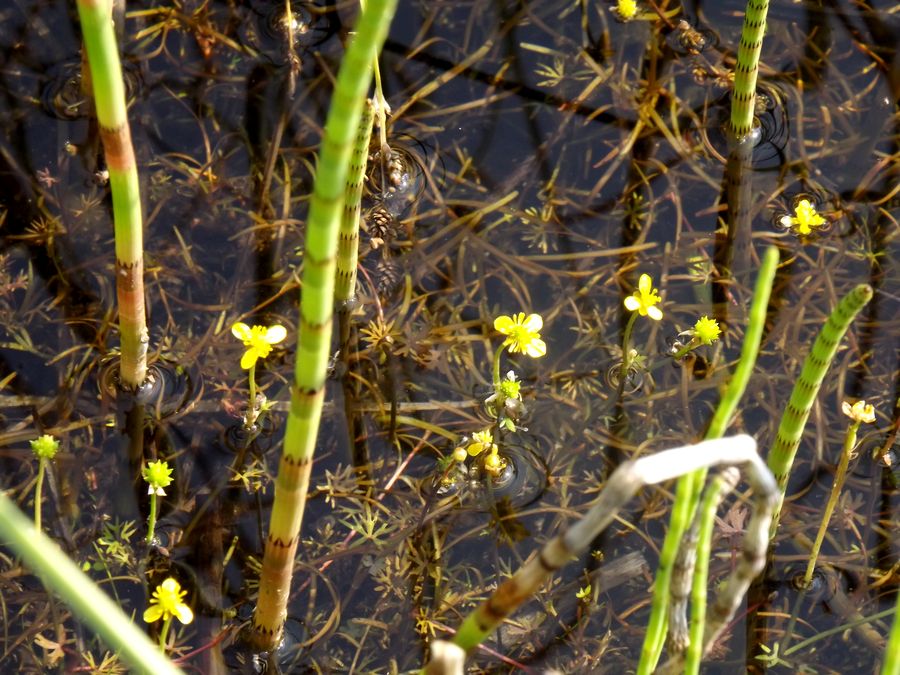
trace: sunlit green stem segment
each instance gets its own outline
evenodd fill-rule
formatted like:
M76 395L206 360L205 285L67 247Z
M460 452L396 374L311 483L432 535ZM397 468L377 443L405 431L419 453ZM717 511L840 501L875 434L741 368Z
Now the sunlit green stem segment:
M765 31L769 0L748 0L742 30L741 38L738 50L731 109L731 129L736 139L742 139L750 133L753 124L756 90L760 56Z
M804 588L808 588L810 584L820 550L839 496L845 480L849 462L853 455L853 450L856 444L858 430L861 423L860 421L852 421L847 430L841 454L828 501L822 515L822 519L811 551L810 556L804 576Z
M692 581L690 638L688 644L684 669L685 675L696 675L699 671L704 645L704 632L706 623L709 563L711 556L711 544L714 528L716 511L727 494L735 488L740 477L736 469L729 468L711 480L705 492L697 515L699 522L695 567Z
M884 660L882 666L881 675L900 675L900 592L898 592L893 621L888 643L885 652Z
M284 447L275 484L275 494L260 579L258 601L253 621L253 640L258 648L269 650L277 646L285 617L293 565L308 487L312 460L322 408L331 337L339 227L344 203L345 182L365 99L371 79L371 64L383 44L397 0L369 0L358 21L356 34L349 45L340 68L324 131L308 222L303 265L301 315L295 366L295 378L284 441Z
M678 480L669 528L661 550L654 584L651 613L638 667L637 674L649 674L655 669L665 641L672 569L680 543L696 509L702 487L705 481L706 471L702 469L685 475ZM736 410L754 368L765 323L765 318L779 257L776 247L769 247L764 254L756 283L745 336L739 361L733 376L713 417L706 435L707 440L722 437Z
M90 70L97 115L108 169L113 206L116 258L116 283L119 311L121 350L120 379L127 388L135 389L146 380L148 337L144 305L142 216L137 170L127 116L125 92L111 14L113 4L108 0L78 0L77 3Z
M335 300L339 305L350 301L354 298L356 290L360 220L360 204L368 156L368 151L373 125L373 108L371 102L367 100L364 106L361 120L352 153L350 166L347 174L345 186L345 198L339 233Z
M806 422L823 380L842 338L857 314L871 298L873 292L870 286L861 283L842 299L829 316L804 363L799 377L792 391L789 402L782 415L775 442L769 454L768 465L775 476L779 487L779 499L772 522L772 536L776 531L790 472Z
M71 607L76 617L91 627L110 646L121 654L122 660L131 666L131 672L156 675L181 674L181 670L165 657L153 643L108 596L67 557L54 542L41 532L35 532L34 525L4 493L0 492L0 539L20 556L31 569Z

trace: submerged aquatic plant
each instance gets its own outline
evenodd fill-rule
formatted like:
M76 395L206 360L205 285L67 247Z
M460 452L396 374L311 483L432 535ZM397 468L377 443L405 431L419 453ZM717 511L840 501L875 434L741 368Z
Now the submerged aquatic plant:
M150 512L148 518L148 530L146 538L147 544L152 543L154 535L158 509L157 498L166 495L165 488L171 484L172 480L171 475L173 471L166 461L159 460L149 463L142 470L142 477L148 484L148 494L150 498Z
M153 623L162 619L163 625L159 634L159 645L165 651L167 636L173 617L177 617L182 624L190 624L193 620L193 611L184 601L187 591L183 590L178 581L173 578L169 577L157 586L153 593L148 607L143 614L143 620L148 623Z
M60 443L51 435L45 434L34 440L30 441L30 446L32 451L39 461L38 473L35 485L34 510L34 515L35 529L41 531L41 519L42 487L47 465L51 461L52 461L58 452Z
M244 323L238 322L232 326L232 334L244 343L247 349L242 356L240 364L242 368L248 370L249 390L249 408L243 424L248 430L254 428L259 415L265 408L265 400L261 403L257 401L255 374L256 363L260 359L265 359L271 352L274 345L283 341L287 334L285 327L277 324L269 327L257 325L251 327Z

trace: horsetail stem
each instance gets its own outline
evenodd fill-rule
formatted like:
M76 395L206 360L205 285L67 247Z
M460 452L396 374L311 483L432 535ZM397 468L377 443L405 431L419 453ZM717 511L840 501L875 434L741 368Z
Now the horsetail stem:
M775 476L779 486L779 497L772 523L771 536L776 531L791 469L805 425L821 384L837 350L839 343L857 314L871 299L873 292L868 284L860 284L847 294L838 304L827 319L803 365L800 375L792 391L789 402L782 415L774 444L769 454L768 465Z
M352 154L345 185L345 201L340 225L337 264L337 274L335 292L335 301L339 304L350 302L355 297L360 223L360 203L368 155L368 151L373 125L373 105L367 100L364 107Z
M746 8L738 51L735 72L731 111L731 131L736 139L741 140L751 132L753 125L757 81L761 49L766 27L766 22L769 0L748 0Z
M679 477L669 527L660 554L654 586L650 617L637 670L637 674L649 674L655 668L663 648L667 624L667 615L672 568L682 538L695 511L706 475L705 468ZM755 288L740 358L734 374L715 412L706 435L707 440L722 437L736 410L755 365L765 322L765 318L779 257L777 248L770 247L765 250Z
M356 35L349 44L340 68L325 127L309 214L303 266L301 314L295 365L295 377L284 440L284 446L275 483L275 494L260 576L259 595L253 621L252 640L257 648L271 650L278 644L286 615L295 553L308 489L311 465L321 414L331 338L339 225L344 204L344 187L351 159L354 138L359 128L365 99L371 79L371 64L384 41L397 0L370 0L358 19Z
M112 3L108 0L78 0L77 4L88 62L101 138L105 153L113 204L116 259L116 283L119 312L121 349L120 380L127 388L135 389L145 382L147 367L148 334L144 307L142 218L137 169L127 116L125 89L111 15Z

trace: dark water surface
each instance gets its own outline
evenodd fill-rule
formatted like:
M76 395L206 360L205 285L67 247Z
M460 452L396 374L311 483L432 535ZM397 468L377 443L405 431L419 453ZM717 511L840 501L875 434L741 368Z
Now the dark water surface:
M757 658L782 638L795 611L793 645L853 620L846 606L867 617L894 606L898 575L898 448L900 81L898 6L893 2L772 4L761 69L763 143L754 152L748 230L731 281L718 282L726 209L724 118L742 15L741 3L692 3L670 18L618 22L608 2L402 2L381 61L385 93L394 112L387 139L407 164L409 189L388 195L377 171L367 183L368 230L361 243L360 303L328 394L290 607L285 672L393 672L418 668L432 636L446 636L486 592L589 503L617 462L701 438L740 349L757 257L767 243L780 247L781 259L759 363L732 429L752 433L766 452L814 335L838 299L860 282L876 292L845 338L811 414L795 467L760 624L746 635L743 610L708 662L708 672L874 672L881 657L871 634L836 630L769 665ZM292 4L305 28L294 41L301 65L291 94L280 3L128 4L124 32L131 121L145 207L146 281L152 352L192 377L183 410L147 428L143 452L173 464L177 483L162 502L159 548L142 545L148 504L112 401L99 395L106 361L117 349L112 228L108 192L98 176L98 138L80 90L78 30L74 4L21 0L0 6L0 448L4 487L31 514L36 467L27 440L51 432L64 441L43 502L45 528L138 618L155 583L172 574L187 588L198 619L177 636L186 667L205 672L237 671L251 657L234 638L250 614L292 370L304 225L321 126L355 6ZM669 490L646 489L584 559L571 563L470 662L478 672L555 668L567 673L633 670L647 621L650 583L672 503ZM452 436L471 435L489 423L477 399L490 386L494 317L521 311L542 314L545 358L503 357L523 381L528 428L505 440L526 462L506 493L463 486L460 500L444 499L431 487L439 459L453 451ZM38 635L64 643L67 671L102 660L103 650L8 552L0 552L3 672L42 670ZM799 597L791 580L805 568L806 551L791 541L798 532L815 537L847 425L840 403L860 399L875 405L877 421L860 429L861 444L822 551L847 602ZM286 325L290 338L260 368L256 378L275 405L268 431L235 463L246 378L230 325L239 322ZM620 362L626 298L646 271L663 294L663 321L637 320L632 344L644 361L635 391L620 400L607 375ZM679 367L666 356L668 342L704 314L721 320L723 339L698 351L704 361ZM710 568L713 586L732 571L746 508L732 497L723 511ZM829 225L807 238L777 225L804 196L815 203ZM590 581L596 592L590 604L575 597ZM875 635L886 635L890 619L872 622Z

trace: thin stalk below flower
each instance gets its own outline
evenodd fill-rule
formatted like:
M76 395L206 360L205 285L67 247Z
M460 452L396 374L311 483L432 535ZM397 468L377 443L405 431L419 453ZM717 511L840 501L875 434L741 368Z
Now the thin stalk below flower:
M619 377L619 385L623 387L626 380L631 363L629 346L632 332L638 313L636 312L631 312L629 319L624 330L622 347L623 359Z
M148 529L146 543L151 544L154 536L157 517L157 500L158 498L156 492L150 492L150 510L148 518Z
M501 379L500 372L500 366L502 353L506 347L505 342L499 346L494 355L493 359L492 374L494 391L499 392L500 390Z
M853 450L856 444L858 430L860 425L860 421L854 421L849 426L846 434L841 455L834 479L830 495L823 513L821 522L813 545L803 581L803 587L808 588L810 584L820 550L838 499L844 483L850 459L853 455Z
M46 459L42 457L39 460L39 464L38 473L36 481L34 501L34 518L36 530L41 531L42 527L41 507L42 503L42 486L45 474Z

